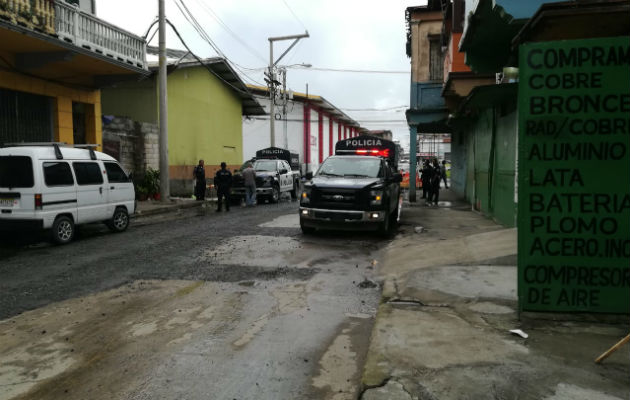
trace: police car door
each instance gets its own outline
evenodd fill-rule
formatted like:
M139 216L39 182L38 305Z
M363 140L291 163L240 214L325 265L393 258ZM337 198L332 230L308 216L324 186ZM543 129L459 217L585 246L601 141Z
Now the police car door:
M279 176L279 184L282 192L286 191L287 187L287 174L285 171L286 169L282 161L278 160L277 163L277 168Z
M393 173L387 162L382 161L382 169L383 167L385 181L387 182L386 187L388 203L388 211L394 210L398 202L398 185L393 182Z

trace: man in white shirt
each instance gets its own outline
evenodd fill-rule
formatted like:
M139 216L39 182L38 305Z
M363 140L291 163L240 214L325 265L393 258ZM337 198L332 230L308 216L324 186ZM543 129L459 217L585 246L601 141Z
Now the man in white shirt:
M255 181L256 173L253 168L251 163L248 163L246 168L243 170L242 175L244 179L244 185L246 193L245 194L245 202L247 206L251 206L255 205L256 199L256 186Z

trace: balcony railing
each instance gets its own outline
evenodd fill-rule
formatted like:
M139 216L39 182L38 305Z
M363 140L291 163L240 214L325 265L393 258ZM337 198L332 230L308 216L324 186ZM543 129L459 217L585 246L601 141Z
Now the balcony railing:
M142 38L108 23L80 10L77 6L60 1L44 0L0 0L0 17L15 24L43 32L75 45L142 69L147 69L146 56L146 42Z
M91 14L80 11L78 7L59 1L55 1L55 25L56 33L60 38L76 45L146 70L146 42L140 37L132 34L104 21L97 18Z

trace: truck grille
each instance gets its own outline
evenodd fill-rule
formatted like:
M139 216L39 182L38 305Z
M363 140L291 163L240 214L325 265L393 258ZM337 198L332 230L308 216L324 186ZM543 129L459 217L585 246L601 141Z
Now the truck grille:
M359 209L360 203L358 193L357 191L350 189L315 189L312 195L314 203L320 208L337 209Z
M329 219L333 221L358 220L362 220L362 215L357 213L339 212L316 211L314 214L315 218L322 219Z

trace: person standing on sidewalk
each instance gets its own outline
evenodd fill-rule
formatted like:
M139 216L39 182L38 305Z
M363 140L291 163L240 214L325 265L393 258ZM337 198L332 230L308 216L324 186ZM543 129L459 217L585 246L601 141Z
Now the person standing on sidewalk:
M247 206L251 206L255 205L256 199L256 188L255 179L256 175L255 171L252 166L251 161L243 171L242 175L244 179L245 197L245 202Z
M204 160L200 158L198 165L194 168L193 175L195 179L195 188L194 193L197 201L203 201L205 198L206 184L206 180L204 164Z
M431 205L432 202L434 206L438 206L440 185L442 176L442 172L437 159L433 159L433 166L431 174L429 180L429 192L428 205Z
M431 168L429 164L428 160L424 160L421 172L421 180L422 184L423 194L422 198L428 200L430 196L430 186Z
M443 160L442 163L441 171L442 179L444 182L445 189L448 189L447 177L446 160Z
M216 172L214 180L215 187L217 188L217 195L218 199L217 212L220 212L222 209L222 200L225 199L225 205L226 211L229 211L230 201L230 191L232 184L232 175L230 171L226 169L226 163L221 161L221 169Z

